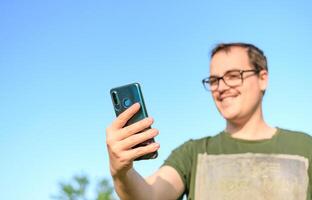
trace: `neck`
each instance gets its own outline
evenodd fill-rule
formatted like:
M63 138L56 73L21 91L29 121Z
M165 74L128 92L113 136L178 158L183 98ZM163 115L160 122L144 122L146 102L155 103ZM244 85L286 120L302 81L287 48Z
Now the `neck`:
M269 126L264 120L262 112L261 105L260 105L251 116L246 117L239 120L234 121L228 120L227 123L226 128L226 132L230 133L232 138L236 138L248 140L255 140L268 139L272 137L275 133L276 129Z

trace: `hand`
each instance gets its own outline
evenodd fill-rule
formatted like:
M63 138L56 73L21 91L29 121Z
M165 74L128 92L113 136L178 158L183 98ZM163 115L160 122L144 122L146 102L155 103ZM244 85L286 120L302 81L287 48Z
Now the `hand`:
M137 158L146 154L151 153L159 149L159 144L155 143L152 143L146 146L143 146L132 149L132 147L136 145L154 137L158 134L158 130L153 128L146 130L145 129L149 128L153 123L153 119L149 117L128 126L124 127L127 122L135 113L139 111L140 107L140 103L135 103L130 107L118 116L113 122L106 130L106 142L109 155L110 163L110 167L111 173L113 177L118 176L122 176L126 174L128 170L132 168L133 164L133 160ZM139 132L144 130L144 132Z

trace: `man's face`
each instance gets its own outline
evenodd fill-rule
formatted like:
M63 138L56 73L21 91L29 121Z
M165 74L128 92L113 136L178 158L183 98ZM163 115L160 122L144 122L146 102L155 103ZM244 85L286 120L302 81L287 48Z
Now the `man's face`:
M243 121L249 118L256 110L260 108L263 94L262 91L264 91L267 85L267 81L268 77L266 71L261 71L259 76L252 72L247 72L243 74L243 84L239 86L234 87L230 87L225 84L223 80L220 80L218 90L212 91L212 95L216 105L220 113L226 120L238 123ZM213 57L210 64L210 76L216 76L221 77L227 72L235 69L242 70L246 70L255 69L250 64L246 49L239 47L232 47L229 52L221 51L216 53Z

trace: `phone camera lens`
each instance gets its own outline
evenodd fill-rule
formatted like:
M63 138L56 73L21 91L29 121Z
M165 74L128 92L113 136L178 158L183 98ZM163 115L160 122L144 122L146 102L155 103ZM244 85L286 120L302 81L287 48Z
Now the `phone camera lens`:
M121 105L119 103L117 106L117 103L114 107L116 111L120 111L121 107Z
M126 98L123 100L123 103L124 107L128 108L129 107L132 105L132 101L130 99Z
M118 105L119 103L119 99L118 98L117 93L118 92L114 91L112 93L112 98L115 105Z

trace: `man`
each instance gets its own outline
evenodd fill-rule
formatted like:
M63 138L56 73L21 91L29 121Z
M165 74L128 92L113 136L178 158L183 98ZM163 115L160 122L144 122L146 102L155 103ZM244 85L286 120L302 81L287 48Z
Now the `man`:
M204 85L211 92L215 103L220 113L226 121L226 126L224 131L212 137L206 137L201 139L188 141L173 151L161 168L149 177L144 179L134 169L132 163L135 158L159 149L159 144L154 143L147 146L134 149L130 149L137 144L154 137L158 134L158 129L150 129L141 133L137 133L152 125L153 120L149 118L123 128L126 123L139 109L139 105L135 104L119 116L107 129L107 144L110 161L110 168L116 190L121 199L137 200L142 199L160 200L171 199L181 199L185 193L189 199L238 200L286 200L312 200L312 137L304 133L297 132L271 127L265 122L262 112L262 99L268 84L268 71L266 58L261 50L253 45L244 43L231 43L229 44L220 44L212 51L210 67L210 76L202 81Z

